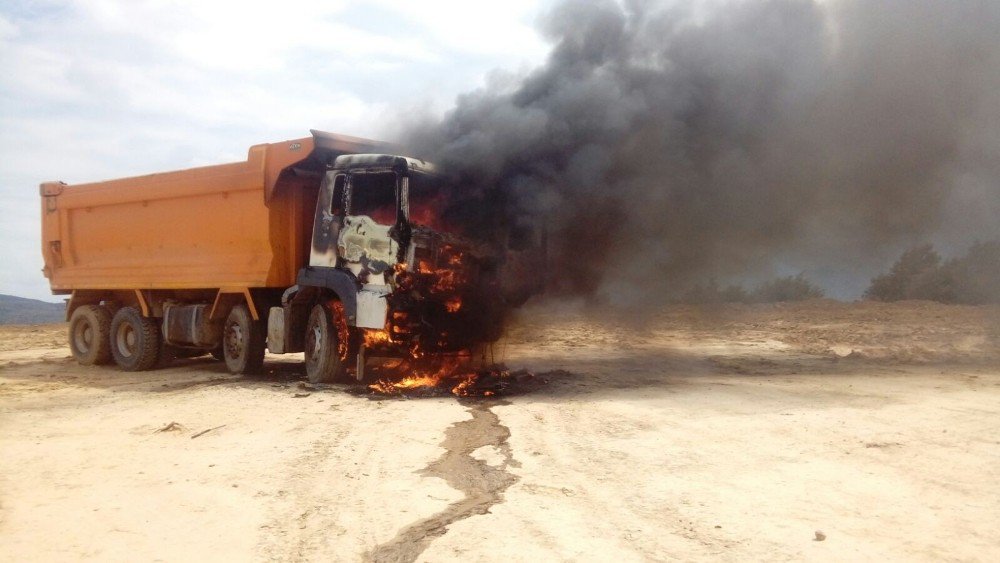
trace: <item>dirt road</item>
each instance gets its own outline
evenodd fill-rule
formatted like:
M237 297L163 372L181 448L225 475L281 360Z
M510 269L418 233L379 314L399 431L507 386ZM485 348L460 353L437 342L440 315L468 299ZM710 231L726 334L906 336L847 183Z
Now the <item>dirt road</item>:
M910 303L888 305L817 302L802 305L676 309L631 325L605 323L569 306L528 311L497 351L509 366L529 368L548 382L530 393L486 401L449 398L370 400L336 386L319 390L305 385L297 362L271 357L266 377L236 379L208 357L180 361L172 368L137 374L77 366L67 359L62 326L0 328L0 560L309 560L428 561L748 559L861 559L990 560L1000 551L1000 352L997 309Z

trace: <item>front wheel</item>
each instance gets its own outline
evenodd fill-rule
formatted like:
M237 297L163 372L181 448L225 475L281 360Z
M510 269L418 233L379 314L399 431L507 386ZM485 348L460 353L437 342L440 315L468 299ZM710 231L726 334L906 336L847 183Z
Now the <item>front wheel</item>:
M233 308L224 324L222 338L222 351L227 367L231 373L244 375L259 373L262 368L265 344L265 335L261 323L255 321L246 306L241 304Z
M331 310L323 304L317 304L312 310L306 327L305 344L305 363L308 380L312 383L331 383L343 378L346 370L340 354L340 341Z

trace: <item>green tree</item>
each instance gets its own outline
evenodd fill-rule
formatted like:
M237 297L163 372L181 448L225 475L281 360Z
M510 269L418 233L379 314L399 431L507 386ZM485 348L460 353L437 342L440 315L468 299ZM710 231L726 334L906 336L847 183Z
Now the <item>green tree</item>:
M978 242L972 245L964 256L956 260L950 261L945 268L952 279L954 301L966 304L975 304L996 303L1000 302L1000 240L989 242Z
M902 255L893 265L888 273L875 277L864 294L865 298L880 301L894 301L917 298L914 293L927 291L933 293L930 289L942 283L936 273L940 270L941 258L931 244L924 244L905 251Z

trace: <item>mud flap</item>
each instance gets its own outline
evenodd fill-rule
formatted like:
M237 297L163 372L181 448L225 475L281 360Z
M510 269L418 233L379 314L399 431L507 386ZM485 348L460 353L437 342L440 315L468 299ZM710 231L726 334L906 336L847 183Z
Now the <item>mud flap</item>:
M268 317L268 328L266 341L268 350L274 354L282 354L286 353L285 335L286 330L285 326L284 309L281 307L271 307Z
M357 313L355 326L362 328L376 329L381 330L385 328L388 308L386 296L392 291L389 285L375 284L365 284L362 289L357 295Z

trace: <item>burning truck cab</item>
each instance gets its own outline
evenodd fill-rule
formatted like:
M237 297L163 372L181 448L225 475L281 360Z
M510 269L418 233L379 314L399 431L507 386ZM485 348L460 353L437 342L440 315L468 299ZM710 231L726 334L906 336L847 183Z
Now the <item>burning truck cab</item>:
M286 291L280 307L270 309L267 343L271 352L305 351L307 375L312 382L336 381L350 372L359 380L364 378L366 360L373 357L418 359L430 355L456 355L475 359L487 345L500 338L509 310L541 288L542 234L518 232L496 237L497 231L463 228L463 222L447 220L448 207L459 188L432 165L419 159L383 154L356 154L337 157L320 183L308 266L299 273L298 285Z

